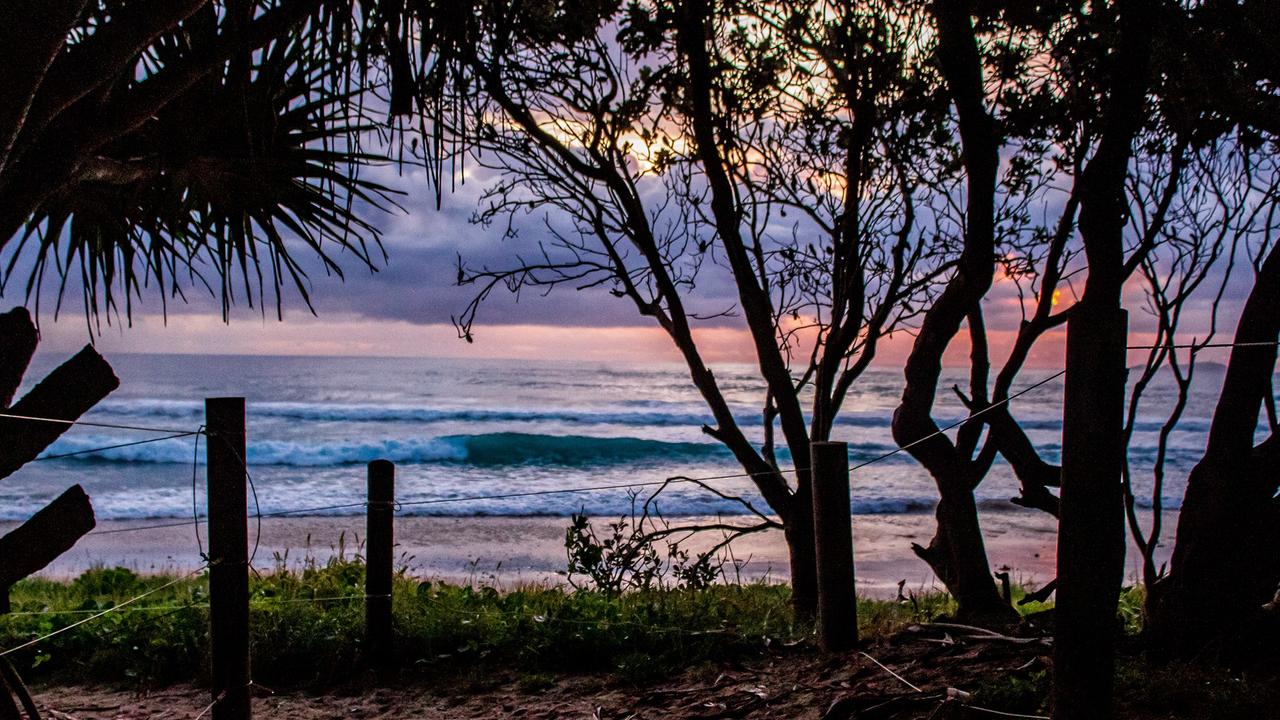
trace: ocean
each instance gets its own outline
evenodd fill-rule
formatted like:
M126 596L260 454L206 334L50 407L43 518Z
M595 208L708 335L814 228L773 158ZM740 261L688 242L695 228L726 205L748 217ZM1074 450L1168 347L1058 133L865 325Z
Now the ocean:
M494 499L472 497L661 481L669 476L718 477L708 485L764 506L748 477L722 477L742 470L700 427L711 419L681 366L528 361L118 354L108 357L121 379L121 387L81 419L101 423L190 432L201 427L205 397L242 396L247 398L248 462L260 512L305 515L361 514L365 491L365 463L382 457L397 464L397 498L405 515L619 516L630 512L656 489L651 486ZM85 486L100 519L181 518L204 511L204 451L193 436L97 451L165 434L84 426L71 429L44 455L82 454L33 462L0 483L0 520L25 519L73 482ZM854 386L832 438L849 442L851 465L894 451L888 423L901 391L900 370L871 370ZM855 470L851 498L855 514L930 513L937 497L930 477L904 452ZM1178 508L1187 472L1200 456L1221 374L1220 366L1204 366L1184 419L1172 436L1163 498L1166 508ZM1148 393L1129 455L1140 505L1150 507L1151 470L1160 425L1173 400L1172 388L1158 381ZM1014 412L1048 460L1056 461L1059 449L1061 380L1055 380L1013 401ZM744 507L693 484L668 486L657 499L658 510L667 517L743 513ZM749 366L716 366L717 379L753 438L759 442L760 383ZM1000 460L977 492L982 505L1008 508L1018 483ZM964 409L948 390L940 394L936 416L942 425L964 416ZM60 359L41 355L27 377L37 380ZM1015 390L1054 374L1053 370L1027 369ZM965 382L963 374L949 372L943 387ZM790 468L790 457L783 451L778 462Z

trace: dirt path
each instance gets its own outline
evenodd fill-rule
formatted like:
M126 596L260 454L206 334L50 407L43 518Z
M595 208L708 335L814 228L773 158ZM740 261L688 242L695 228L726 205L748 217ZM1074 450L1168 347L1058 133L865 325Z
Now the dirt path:
M311 720L334 718L481 718L633 720L668 718L848 718L859 698L892 697L911 690L859 652L826 657L804 648L780 648L742 662L690 669L666 681L640 686L605 676L521 677L513 673L427 679L376 687L357 680L348 687L319 694L293 691L260 696L254 702L255 718ZM1044 666L1045 647L986 644L953 646L909 642L880 644L868 652L930 695L945 694L947 686L973 689L982 677L1032 672ZM38 701L54 720L192 720L209 705L208 690L185 684L146 693L95 687L51 687L38 692ZM937 717L969 717L971 711L962 710ZM905 714L876 715L880 717L916 717L908 708Z

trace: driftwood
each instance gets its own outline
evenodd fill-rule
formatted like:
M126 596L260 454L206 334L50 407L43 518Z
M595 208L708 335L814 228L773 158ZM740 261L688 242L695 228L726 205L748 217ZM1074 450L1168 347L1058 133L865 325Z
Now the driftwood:
M118 387L119 381L109 364L91 346L87 346L53 371L13 406L3 411L8 414L71 421L75 420ZM6 477L36 457L71 426L63 423L12 419L0 417L0 478Z
M74 485L18 527L0 538L0 587L7 588L19 580L43 568L72 546L95 526L95 517L89 498L80 485Z

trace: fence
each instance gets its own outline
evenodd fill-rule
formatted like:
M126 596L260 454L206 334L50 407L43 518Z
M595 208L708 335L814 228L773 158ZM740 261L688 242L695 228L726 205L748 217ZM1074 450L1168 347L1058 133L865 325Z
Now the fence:
M249 663L250 602L248 576L257 548L261 519L362 507L367 513L365 594L304 600L308 601L364 600L366 662L377 669L390 663L393 634L391 592L393 573L394 516L405 506L526 498L539 495L590 492L695 483L753 477L748 472L696 478L682 477L582 487L427 499L400 503L395 500L395 468L389 461L377 460L368 465L367 500L359 502L261 512L247 459L244 398L213 398L206 400L206 424L194 430L155 428L77 421L59 421L0 413L0 417L39 422L55 422L158 433L157 437L100 448L40 457L47 460L178 438L193 437L193 517L188 520L92 531L95 535L208 524L209 550L206 563L196 570L105 610L89 613L82 620L0 652L0 659L114 612L173 609L160 606L137 606L139 600L208 570L210 586L209 609L213 700L205 710L216 720L247 720L250 716L251 669ZM812 448L813 467L771 472L811 472L814 497L813 523L818 569L819 611L816 634L824 651L842 651L858 644L849 480L850 472L887 459L995 409L1064 375L1062 370L926 436L849 468L847 443L831 442L815 443ZM203 437L209 487L207 515L201 518L195 505L198 455ZM249 543L249 519L259 525L251 550ZM255 512L248 512L247 497L254 497ZM692 632L686 629L670 628L671 632Z

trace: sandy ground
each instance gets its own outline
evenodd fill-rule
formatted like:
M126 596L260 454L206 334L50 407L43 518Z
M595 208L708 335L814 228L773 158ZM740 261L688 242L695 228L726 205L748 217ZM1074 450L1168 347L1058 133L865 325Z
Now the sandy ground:
M564 532L569 520L559 517L398 517L395 526L398 563L416 577L510 587L522 584L564 582L558 572L565 568ZM118 531L176 521L105 521L41 574L66 578L94 566L122 566L143 573L192 571L201 565L198 542L207 549L206 529L201 525L198 539L193 525L124 532ZM862 594L892 598L901 579L915 590L936 588L936 578L910 550L911 542L927 544L935 527L931 514L861 515L853 517L857 581ZM295 569L309 560L322 562L338 553L350 557L360 552L364 529L363 517L263 518L260 537L250 521L250 542L258 538L255 566L264 571L282 565ZM993 569L1007 568L1016 582L1033 587L1051 578L1056 555L1055 521L1042 513L1030 511L985 511L981 519ZM733 546L734 557L742 563L742 579L787 580L787 552L781 532L766 532L741 537ZM1130 552L1130 574L1136 576L1135 553ZM1164 520L1169 534L1176 519L1172 514ZM7 531L13 523L0 523L0 532Z

